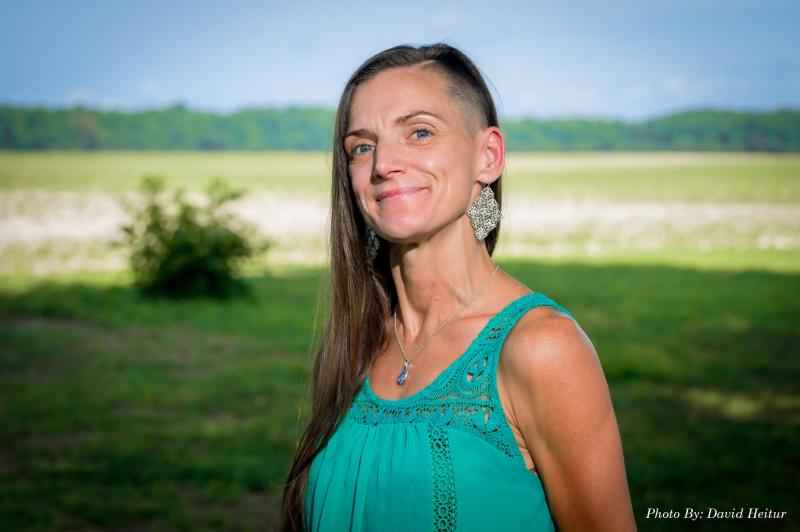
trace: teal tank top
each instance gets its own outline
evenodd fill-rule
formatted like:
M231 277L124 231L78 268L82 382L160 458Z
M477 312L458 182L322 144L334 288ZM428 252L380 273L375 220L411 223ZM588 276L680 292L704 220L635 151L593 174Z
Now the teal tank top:
M411 396L397 400L382 399L374 393L367 377L339 426L311 464L304 498L304 517L307 532L419 532L484 531L491 530L537 532L555 529L541 481L535 472L528 470L503 411L496 384L496 372L502 346L512 327L529 310L538 306L550 306L572 317L569 311L542 293L530 292L513 301L492 317L465 351L427 386Z

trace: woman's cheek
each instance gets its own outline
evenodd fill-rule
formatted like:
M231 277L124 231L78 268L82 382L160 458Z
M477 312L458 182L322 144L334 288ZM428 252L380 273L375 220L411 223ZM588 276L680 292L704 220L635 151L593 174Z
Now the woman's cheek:
M435 155L431 153L426 153L420 156L419 160L421 166L427 170L431 170L435 169L438 165L437 159Z

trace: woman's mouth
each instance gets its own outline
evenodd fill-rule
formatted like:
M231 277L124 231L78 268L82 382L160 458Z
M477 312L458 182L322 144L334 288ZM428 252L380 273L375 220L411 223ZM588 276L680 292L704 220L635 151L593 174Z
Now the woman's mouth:
M425 187L403 187L394 189L387 191L381 192L376 198L379 203L385 200L389 200L400 197L412 194L417 192L423 189Z

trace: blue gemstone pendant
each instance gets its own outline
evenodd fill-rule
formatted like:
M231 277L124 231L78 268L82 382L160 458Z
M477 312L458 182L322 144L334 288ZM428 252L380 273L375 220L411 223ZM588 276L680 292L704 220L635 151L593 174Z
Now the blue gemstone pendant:
M410 366L410 361L405 361L402 369L395 382L399 385L403 385L406 381L408 377L408 370Z

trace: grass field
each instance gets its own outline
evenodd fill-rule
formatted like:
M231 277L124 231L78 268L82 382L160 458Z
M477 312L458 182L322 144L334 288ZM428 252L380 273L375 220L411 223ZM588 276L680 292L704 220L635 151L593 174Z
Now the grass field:
M82 233L101 240L112 224L101 219L110 194L131 191L141 173L162 173L199 191L206 176L223 175L263 199L286 196L324 210L328 179L324 155L315 154L1 154L0 159L0 223L9 222L1 234L0 302L0 530L269 530L275 521L279 491L305 413L312 341L324 322L324 304L316 311L326 272L320 264L285 260L251 264L247 280L254 290L252 299L222 303L206 300L181 303L143 300L130 288L130 273L100 261L101 269L86 269L86 260L59 268L59 234L73 247ZM796 212L800 205L800 157L692 154L511 154L505 187L508 202L507 241L498 247L498 261L510 274L568 307L594 342L607 375L623 439L631 493L640 530L800 530L799 502L794 480L800 473L800 367L797 346L800 342L800 248ZM646 508L728 510L744 506L790 511L782 521L646 521ZM318 219L301 228L309 246L319 245ZM82 219L79 199L91 196L97 209ZM253 213L254 203L241 205L242 213ZM33 239L45 249L23 247ZM629 225L641 230L620 236ZM564 230L565 220L581 219Z
M762 202L796 204L800 201L800 189L797 180L800 175L800 154L777 155L714 153L597 153L587 152L527 153L509 152L504 177L507 189L517 194L531 193L540 199L583 199L730 202ZM223 176L238 186L253 190L276 190L326 198L330 188L330 157L318 152L116 152L0 152L0 191L23 190L122 192L132 189L143 174L161 174L190 190L201 190L210 176Z

